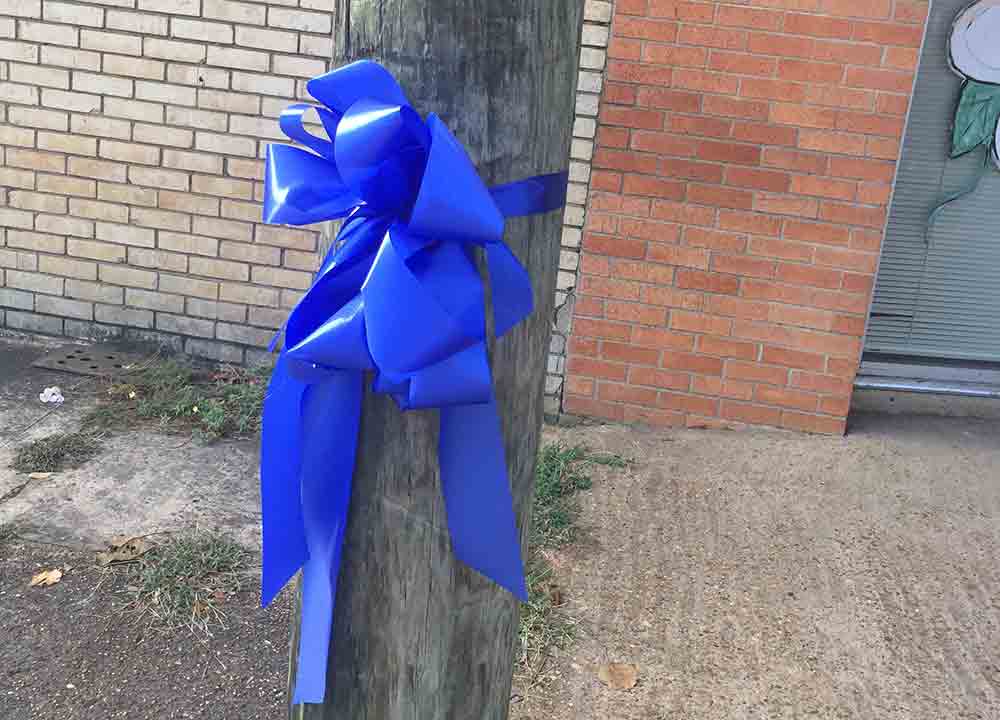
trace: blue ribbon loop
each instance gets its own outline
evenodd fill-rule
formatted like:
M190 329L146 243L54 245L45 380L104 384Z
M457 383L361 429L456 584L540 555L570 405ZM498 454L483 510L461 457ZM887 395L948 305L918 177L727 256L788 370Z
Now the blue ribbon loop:
M488 190L466 153L441 120L432 114L423 122L389 72L376 63L363 60L310 80L308 90L323 106L292 104L279 119L284 134L310 149L271 144L267 151L264 222L296 225L345 218L334 247L324 261L311 288L291 314L285 329L285 342L265 398L261 466L263 521L262 603L267 606L299 569L303 570L302 633L293 703L323 703L335 596L351 494L365 371L374 372L373 390L391 395L402 409L440 408L439 466L452 546L456 556L524 601L527 597L523 566L487 352L484 289L469 248L484 248L491 283L495 331L500 337L533 312L529 274L503 241L504 218L552 211L565 204L567 173L541 176ZM304 117L314 109L328 137L307 131Z

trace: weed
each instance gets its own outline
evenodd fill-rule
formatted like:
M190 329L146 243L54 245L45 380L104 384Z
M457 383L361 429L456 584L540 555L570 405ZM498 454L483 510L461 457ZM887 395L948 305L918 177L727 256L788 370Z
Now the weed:
M532 545L537 548L553 549L567 545L573 540L576 530L577 507L573 496L579 491L589 489L592 485L586 470L591 466L597 464L620 468L628 464L620 456L609 454L595 454L580 446L568 446L561 443L555 443L542 448L536 468L536 483L533 508Z
M212 371L198 369L174 360L162 360L149 365L126 377L126 381L109 385L99 404L86 420L96 426L112 429L125 429L138 421L157 422L163 429L189 432L208 440L252 435L259 431L269 368L260 366L248 369L229 366L222 366Z
M0 523L0 546L12 541L17 537L17 529L12 523Z
M201 533L174 538L149 551L134 563L120 566L128 575L130 589L136 594L131 609L141 616L149 616L158 624L168 630L184 625L207 632L222 616L219 605L240 588L242 571L246 570L252 555L247 549L226 536L212 533Z
M584 447L553 443L541 449L536 467L536 482L533 503L532 536L526 569L529 599L522 607L519 634L518 661L521 671L527 671L537 678L549 653L555 648L562 647L572 636L572 621L558 609L563 603L561 591L553 581L553 571L543 551L561 548L571 543L576 536L578 511L575 494L592 486L587 470L595 465L623 468L628 462L615 454L593 454Z
M15 471L24 473L39 472L55 472L70 468L78 467L96 455L101 450L101 443L92 432L83 431L71 433L60 433L41 438L21 446L16 450L11 466Z
M541 670L547 657L553 648L563 647L572 637L572 623L568 617L558 611L562 601L558 588L552 583L553 573L551 565L538 553L529 558L526 569L529 600L521 606L517 662L521 671L526 671L536 676Z

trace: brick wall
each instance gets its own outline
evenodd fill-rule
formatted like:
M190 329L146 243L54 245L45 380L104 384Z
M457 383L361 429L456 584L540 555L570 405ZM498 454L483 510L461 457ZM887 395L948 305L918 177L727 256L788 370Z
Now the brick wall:
M304 80L327 70L332 53L332 0L93 0L84 3L49 0L0 0L0 327L82 337L129 333L165 340L194 354L238 362L265 344L307 286L317 265L317 232L259 225L264 144L280 137L276 117L292 98L305 96Z
M570 177L561 243L552 338L550 348L545 386L545 413L553 418L561 412L567 345L575 299L574 292L578 277L580 246L585 218L597 126L597 118L601 92L603 87L613 3L607 0L584 0L584 22L581 39L578 83L569 168Z
M845 424L903 127L928 4L915 0L755 0L742 4L659 0L616 0L580 265L563 403L565 412L656 424L702 426L757 424L823 432L841 432Z

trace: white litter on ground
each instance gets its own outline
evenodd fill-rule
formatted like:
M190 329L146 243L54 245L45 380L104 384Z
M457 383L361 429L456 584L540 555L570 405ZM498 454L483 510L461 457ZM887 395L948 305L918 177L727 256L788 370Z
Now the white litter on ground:
M59 387L58 386L46 388L42 393L39 394L39 400L44 403L52 403L59 404L63 403L65 399Z

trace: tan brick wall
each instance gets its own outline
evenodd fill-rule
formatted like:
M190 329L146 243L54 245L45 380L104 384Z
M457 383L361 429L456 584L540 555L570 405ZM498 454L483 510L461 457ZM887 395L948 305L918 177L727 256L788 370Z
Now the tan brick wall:
M112 336L126 333L165 341L194 354L239 362L266 344L317 268L317 231L259 226L264 147L279 136L276 116L294 98L305 98L304 81L327 70L332 52L332 0L97 0L84 3L49 0L0 0L0 327L76 337Z

